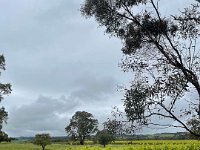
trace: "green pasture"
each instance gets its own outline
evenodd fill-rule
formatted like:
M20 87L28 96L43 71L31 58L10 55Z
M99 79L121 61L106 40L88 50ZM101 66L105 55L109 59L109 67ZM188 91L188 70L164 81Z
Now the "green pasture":
M97 144L98 145L83 145L85 146L77 145L71 145L63 143L61 144L53 144L46 146L46 150L200 150L200 141L194 140L156 140L149 140L141 141L143 140L139 141L116 141L116 142L106 146L106 148L103 147ZM30 143L1 143L0 146L0 150L41 150L41 147L39 146L34 145Z

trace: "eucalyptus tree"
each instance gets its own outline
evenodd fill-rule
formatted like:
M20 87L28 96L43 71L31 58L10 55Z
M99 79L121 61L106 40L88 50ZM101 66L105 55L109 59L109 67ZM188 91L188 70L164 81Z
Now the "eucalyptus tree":
M98 129L98 120L94 118L92 114L88 112L84 111L77 111L72 117L72 119L70 119L70 122L65 129L68 135L74 138L75 139L79 140L81 145L84 145L85 138L91 135L92 134L96 133Z
M9 95L11 92L11 85L6 83L7 84L3 83L0 83L0 102L2 101L4 97L2 96L7 95ZM0 132L3 133L1 130L2 130L3 124L4 122L5 124L8 117L8 114L5 109L4 107L0 107ZM5 68L5 59L3 55L0 55L0 76L3 70L4 72Z
M86 0L80 9L83 16L96 18L95 19L100 25L105 27L105 32L112 36L119 38L123 42L122 51L124 55L121 64L122 70L132 72L134 78L129 88L125 88L124 103L125 111L126 115L131 122L141 125L157 125L167 127L179 127L185 129L195 136L200 136L188 123L191 119L200 120L200 88L199 75L200 71L199 40L200 15L199 6L199 1L190 5L176 14L163 14L159 6L162 5L162 1L148 0ZM176 121L176 124L155 123L154 116L156 116L162 119ZM176 5L172 7L176 10Z

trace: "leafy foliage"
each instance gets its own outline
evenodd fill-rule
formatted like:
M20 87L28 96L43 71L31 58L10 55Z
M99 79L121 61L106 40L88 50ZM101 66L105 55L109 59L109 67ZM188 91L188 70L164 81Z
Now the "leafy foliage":
M120 134L122 127L122 126L121 122L116 120L117 119L112 120L108 119L109 120L103 123L104 127L104 129L108 131L109 133L113 135Z
M6 141L7 143L8 141L9 143L10 139L6 133L2 131L0 131L0 142Z
M0 132L3 138L6 137L7 134L1 131L2 129L3 123L6 123L7 117L8 119L8 114L3 106L2 108L1 106L0 111ZM3 99L4 94L5 95L9 95L11 92L11 85L9 84L0 83L0 103ZM5 59L3 55L0 55L0 73L1 75L1 71L4 70L5 70Z
M6 84L0 83L0 101L3 100L3 95L7 95L11 93L11 85L10 84ZM4 70L5 70L5 59L3 55L0 55L0 73L1 75L1 71Z
M84 111L77 111L72 117L69 124L65 129L68 134L69 135L73 137L74 139L78 139L79 140L81 145L85 144L84 143L85 138L89 136L97 131L98 123L97 119L94 119L92 114Z
M110 131L103 129L105 130L98 131L96 135L97 139L99 143L100 144L104 146L104 147L109 143L113 141L113 135L108 132Z
M42 149L45 150L45 147L50 144L51 144L51 138L49 134L44 133L42 134L36 134L35 137L34 144L41 146L42 146Z
M195 133L200 134L200 121L194 117L192 117L192 118L188 120L187 125L190 126L191 130ZM199 137L197 137L191 134L191 138L195 139L199 139Z
M85 2L82 6L81 11L84 16L89 17L94 17L100 26L106 26L106 33L119 38L123 43L122 51L124 54L124 58L122 61L121 66L124 71L129 71L133 72L134 78L131 84L130 88L125 88L125 94L124 103L126 115L131 122L140 124L141 125L153 125L180 127L185 129L195 136L200 136L200 134L192 129L181 117L189 118L195 116L200 121L200 84L199 80L200 68L200 63L199 48L197 44L199 42L200 28L200 19L199 4L193 4L176 15L162 16L159 6L161 2L156 4L154 0L99 0L85 0ZM157 116L160 118L171 119L178 122L179 125L153 123L152 116ZM188 105L183 109L178 106L182 101ZM194 98L187 95L193 92L196 98ZM142 11L136 11L136 7L140 6Z

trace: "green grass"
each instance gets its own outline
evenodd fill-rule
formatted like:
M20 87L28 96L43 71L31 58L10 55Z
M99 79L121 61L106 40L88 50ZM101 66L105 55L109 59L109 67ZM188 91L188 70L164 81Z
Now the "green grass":
M1 143L0 146L0 150L39 150L41 149L36 146L32 144L25 144L11 143Z
M41 150L42 148L40 146L34 145L30 143L1 143L0 146L0 150ZM67 150L69 146L61 144L53 144L46 146L46 148L44 149L49 150Z
M96 145L87 145L83 146L77 145L55 144L53 144L46 146L46 150L200 150L200 141L192 140L156 140L142 140L140 141L132 141L132 144L130 145L126 144L129 142L127 141L116 141L115 144L111 144L105 147L104 149L102 146ZM43 149L39 146L34 145L30 143L0 143L0 150L40 150Z

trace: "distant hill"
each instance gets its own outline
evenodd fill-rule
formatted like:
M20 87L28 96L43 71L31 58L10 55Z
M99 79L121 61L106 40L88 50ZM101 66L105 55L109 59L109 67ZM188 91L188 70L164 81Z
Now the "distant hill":
M129 135L124 135L120 137L123 138L133 140L160 140L158 139L163 140L179 140L190 139L189 133L187 132L178 132L176 133L161 133L149 134L145 134Z
M117 139L122 140L179 140L190 139L190 137L188 133L186 132L179 132L175 133L161 133L149 134L145 134L129 135L121 135L117 136ZM55 137L52 137L52 142L65 142L70 139L68 138L70 137L65 136L59 136ZM15 141L20 142L32 142L34 139L34 137L17 137ZM92 140L92 137L91 138Z

